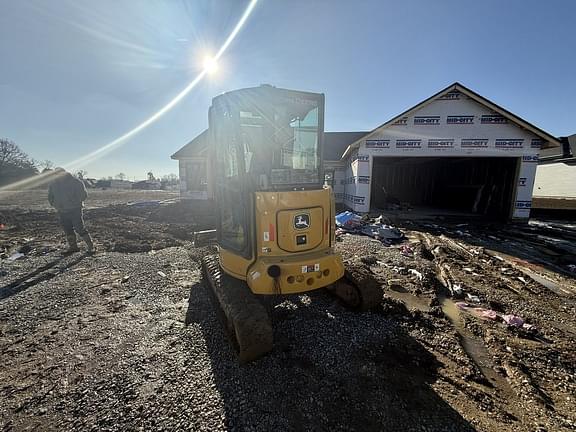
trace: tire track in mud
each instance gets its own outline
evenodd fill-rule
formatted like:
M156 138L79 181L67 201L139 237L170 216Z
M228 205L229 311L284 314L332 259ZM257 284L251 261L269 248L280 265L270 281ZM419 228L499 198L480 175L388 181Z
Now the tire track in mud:
M501 264L483 249L439 236L430 236L432 247L440 247L442 272L438 268L436 258L418 232L411 231L409 248L413 251L408 257L393 248L372 249L373 241L369 240L365 247L370 251L363 260L383 286L386 297L390 297L406 305L407 313L414 321L416 336L422 327L430 326L445 333L448 326L455 332L448 338L459 345L460 354L450 352L449 346L432 339L420 339L446 366L445 372L438 375L439 382L445 379L464 394L463 398L454 402L465 412L473 412L476 400L478 413L485 411L497 415L484 418L481 423L492 425L489 430L504 422L513 430L530 430L534 427L550 427L553 431L571 423L570 416L555 409L561 395L555 389L551 375L533 376L537 366L526 357L530 352L526 343L510 349L508 339L518 337L523 341L531 341L539 346L555 343L546 332L528 332L490 322L483 324L472 317L464 319L450 295L453 288L457 297L469 293L480 296L480 302L501 312L513 313L515 309L532 323L535 316L541 330L554 314L548 309L559 300L554 296L551 300L547 294L550 290L531 280L526 282L520 269L512 270L510 262ZM434 324L434 317L445 317L445 329ZM550 323L557 328L563 327L570 328L570 322L559 324L555 321ZM552 387L552 398L546 393L549 389L540 388L542 383ZM469 360L463 363L459 360L463 355ZM469 368L468 375L457 375ZM361 239L346 238L346 243Z

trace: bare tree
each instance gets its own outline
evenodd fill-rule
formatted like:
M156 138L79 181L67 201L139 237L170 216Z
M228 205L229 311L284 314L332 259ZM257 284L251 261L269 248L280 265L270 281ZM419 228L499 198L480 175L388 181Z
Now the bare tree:
M33 160L12 141L4 138L0 138L0 178L3 179L24 177L37 173L37 169Z
M20 149L14 142L4 138L0 138L0 173L4 169L10 166L11 167L25 169L35 168L34 164L27 154Z
M117 179L122 181L126 179L126 174L122 173L120 173L116 175L116 177Z
M152 181L156 180L152 171L150 171L147 173L147 177L148 181Z
M39 167L42 169L42 172L48 171L53 169L54 168L54 164L52 161L48 160L44 160L40 162L38 162Z
M177 182L179 178L176 174L172 173L165 175L162 177L162 181L167 183L169 184L173 184Z

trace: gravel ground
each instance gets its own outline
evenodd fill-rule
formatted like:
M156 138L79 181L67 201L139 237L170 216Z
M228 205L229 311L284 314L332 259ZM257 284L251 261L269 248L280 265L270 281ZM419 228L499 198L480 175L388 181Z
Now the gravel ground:
M206 287L199 280L198 257L206 251L181 248L167 248L152 254L102 253L92 257L74 255L58 262L55 276L3 299L0 308L1 416L3 430L51 429L56 430L267 430L441 430L465 430L471 426L432 389L439 363L398 321L379 313L358 314L347 310L324 291L280 300L270 303L275 329L276 348L270 356L246 366L239 366L223 332ZM49 253L44 260L57 258Z
M0 244L8 254L27 245L25 260L0 260L0 430L212 430L458 431L473 430L494 431L573 430L576 420L573 403L576 393L574 339L576 310L574 280L555 273L552 280L563 288L560 295L528 277L515 267L519 261L502 261L463 237L455 240L466 248L460 249L436 231L417 226L403 227L412 251L385 246L369 238L345 234L336 246L350 265L366 266L383 286L383 303L376 311L361 313L348 310L323 290L304 295L264 299L274 323L275 351L249 365L239 365L222 327L209 290L202 281L199 264L208 248L194 248L186 235L173 236L192 229L193 225L157 223L157 217L116 206L94 211L89 219L101 250L98 254L61 257L55 248L60 246L55 221L39 210L25 219L17 209L4 210L3 217L19 228L0 234ZM524 317L536 330L524 331L498 322L481 320L458 310L437 277L437 265L421 235L429 235L445 247L452 275L465 292L479 297L480 305ZM129 230L147 239L149 250L116 250L112 235L104 235L113 224L116 237ZM117 218L104 229L96 226L110 217ZM540 268L541 274L550 277L550 269Z

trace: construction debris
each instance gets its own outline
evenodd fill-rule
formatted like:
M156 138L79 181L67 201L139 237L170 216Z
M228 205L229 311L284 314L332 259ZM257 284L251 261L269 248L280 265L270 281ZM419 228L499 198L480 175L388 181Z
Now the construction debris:
M21 259L25 257L25 254L20 252L15 252L17 253L14 253L7 258L10 261L15 261Z
M335 218L337 226L345 229L352 230L364 224L361 216L349 211L344 211L346 212L339 213Z
M469 224L464 227L441 222L434 223L409 221L398 225L411 242L394 247L381 247L362 236L345 236L336 246L343 256L359 256L383 287L383 307L388 313L401 314L400 310L390 305L390 301L401 301L407 308L406 319L414 323L425 317L424 322L431 327L429 333L416 324L415 336L423 339L447 366L457 364L453 372L461 375L464 361L454 350L463 350L471 369L467 379L460 380L446 371L452 383L459 382L464 389L473 381L484 385L458 398L458 404L474 393L490 403L490 413L499 412L498 403L493 397L497 394L505 394L508 401L505 411L514 415L518 424L498 427L491 420L478 429L485 430L505 429L530 430L528 418L546 425L549 430L561 430L570 426L562 417L571 411L564 402L576 393L576 382L570 378L570 384L559 394L557 376L574 377L576 358L569 347L576 328L572 314L576 313L576 281L565 273L559 274L554 271L560 267L558 260L573 260L574 256L555 255L547 249L521 247L521 240L501 241L508 231L508 225L501 228ZM438 319L446 317L458 342L443 345L428 341L437 338L443 340L446 330ZM544 354L551 344L556 355L575 363L570 366L563 361L561 365ZM525 385L520 376L530 376L530 393L547 395L542 398L525 398ZM514 375L503 372L502 359L511 359L514 366ZM551 415L551 399L556 412L563 410L562 416Z
M381 241L387 245L400 242L405 239L404 234L394 226L384 223L385 218L382 215L374 219L370 219L359 215L349 211L345 211L336 215L336 226L339 228L336 234L339 235L346 233L360 234L368 236Z
M482 319L497 320L499 316L497 312L493 310L473 305L463 302L457 302L456 305L459 309L470 313Z
M524 321L521 317L511 314L507 314L501 316L502 319L506 324L517 327L521 327L524 325Z

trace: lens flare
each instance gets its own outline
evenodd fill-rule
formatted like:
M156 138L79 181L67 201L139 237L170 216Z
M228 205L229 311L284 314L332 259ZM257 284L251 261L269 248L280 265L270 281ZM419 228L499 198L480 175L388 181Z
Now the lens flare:
M213 58L207 56L204 60L203 65L204 71L209 74L214 74L218 69L218 65L217 61Z
M117 147L158 120L166 113L176 106L190 91L196 87L209 72L209 68L205 66L203 70L197 75L195 79L191 82L169 102L155 113L131 130L112 141L86 155L79 158L64 165L64 168L69 170L78 168L96 160ZM258 1L259 0L251 0L238 22L215 55L210 58L210 64L217 69L217 63L236 37L253 11ZM0 191L9 190L40 185L50 180L50 176L41 174L28 179L22 180L0 188Z

